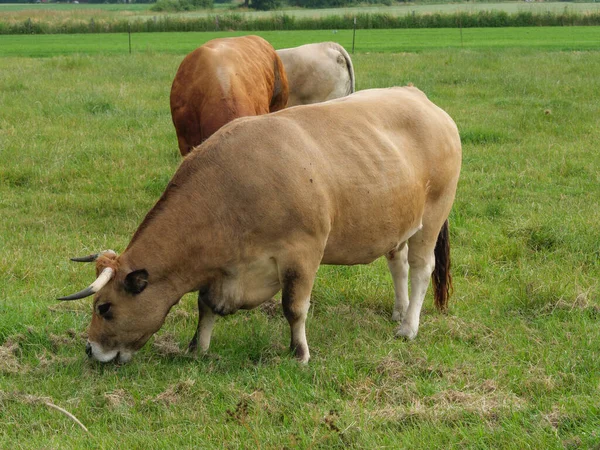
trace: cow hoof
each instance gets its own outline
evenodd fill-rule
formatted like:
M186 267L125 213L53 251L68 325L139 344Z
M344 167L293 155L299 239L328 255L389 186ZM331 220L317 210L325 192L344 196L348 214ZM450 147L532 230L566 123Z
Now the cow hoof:
M301 364L303 365L307 365L309 361L309 357L305 357L299 358L301 357L296 357L297 361Z
M411 329L413 328L405 324L404 324L399 327L399 328L396 333L396 337L408 340L412 340L416 337L417 333L417 330Z
M192 339L188 345L188 353L196 353L197 351L198 346L197 345L197 339Z
M299 363L304 364L302 365L307 364L310 358L310 354L308 348L304 348L300 346L297 347L291 347L290 349Z

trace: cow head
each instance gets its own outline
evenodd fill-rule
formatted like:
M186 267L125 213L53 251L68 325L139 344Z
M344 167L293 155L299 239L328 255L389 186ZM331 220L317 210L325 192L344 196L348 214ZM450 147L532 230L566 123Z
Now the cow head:
M134 352L140 349L154 333L160 329L170 308L177 301L163 301L175 297L172 288L166 280L152 282L152 275L144 268L132 268L118 257L114 251L110 250L81 258L72 258L73 261L84 262L96 261L96 271L97 279L87 288L77 293L59 298L59 300L74 300L94 295L92 320L88 332L88 339L86 350L88 356L102 362L115 361L124 363L130 360Z

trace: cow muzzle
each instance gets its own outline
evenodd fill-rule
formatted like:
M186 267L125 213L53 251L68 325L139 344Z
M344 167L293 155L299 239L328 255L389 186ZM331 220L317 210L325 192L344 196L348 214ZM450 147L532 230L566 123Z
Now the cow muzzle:
M115 349L107 351L103 350L101 346L94 342L88 341L86 345L86 353L88 357L104 363L109 362L115 362L119 364L124 364L130 361L133 355L132 351L124 349Z

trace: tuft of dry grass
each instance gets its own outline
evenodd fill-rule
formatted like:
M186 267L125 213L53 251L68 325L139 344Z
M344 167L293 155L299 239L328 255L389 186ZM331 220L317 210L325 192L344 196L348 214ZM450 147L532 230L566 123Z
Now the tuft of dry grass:
M37 368L43 370L50 370L54 366L59 365L63 365L75 362L80 358L77 356L59 356L52 353L44 349L41 354L37 355L38 364Z
M17 356L20 351L19 343L12 339L8 339L0 348L0 373L4 373L13 374L22 373L27 370L26 367L21 364Z
M511 393L498 391L488 392L459 391L453 389L449 389L429 396L421 397L416 396L409 402L397 405L386 405L381 408L375 409L367 415L373 419L403 422L409 421L415 423L450 423L461 420L466 415L473 415L486 422L494 422L507 412L514 412L527 407L527 402Z
M124 389L116 389L112 391L104 393L104 398L110 408L131 407L134 405L134 400L130 393L129 393Z
M270 318L278 318L283 317L281 306L281 302L274 299L272 299L264 303L259 306L260 311L261 311Z
M174 334L170 333L163 333L155 337L153 344L154 349L156 350L159 355L166 356L174 356L181 355L186 352L180 348L178 343Z
M191 379L186 379L175 384L171 385L164 391L156 396L155 401L161 403L168 405L174 405L178 403L183 399L189 396L195 384L195 380Z

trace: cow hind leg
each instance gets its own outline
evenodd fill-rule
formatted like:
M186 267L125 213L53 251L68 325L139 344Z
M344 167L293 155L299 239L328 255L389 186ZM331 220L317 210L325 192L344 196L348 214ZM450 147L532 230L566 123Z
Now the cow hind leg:
M310 305L310 297L318 265L317 263L314 268L309 269L305 266L290 266L284 270L281 276L283 286L282 295L282 303L284 314L290 326L291 334L290 348L300 362L306 363L311 359L306 337L306 321L308 312Z
M405 316L409 305L408 286L408 275L409 271L408 258L408 247L405 242L396 249L391 251L386 255L388 267L390 271L394 285L395 291L395 302L392 317L393 321L401 322Z
M198 305L199 317L197 329L193 337L188 346L188 351L192 353L197 351L199 345L202 352L206 352L210 346L210 342L215 322L216 316L208 306L203 301L200 293L198 296Z
M411 286L408 307L399 327L396 333L397 336L411 340L415 338L418 332L420 314L423 303L435 265L435 261L434 250L438 232L433 232L429 229L424 228L409 239L407 256L409 268L410 282Z

